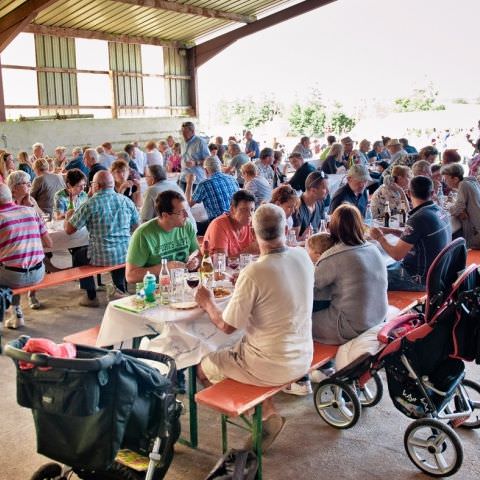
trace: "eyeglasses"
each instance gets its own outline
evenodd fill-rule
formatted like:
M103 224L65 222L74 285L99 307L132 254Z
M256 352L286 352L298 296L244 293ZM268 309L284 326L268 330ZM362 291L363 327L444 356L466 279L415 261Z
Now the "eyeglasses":
M184 216L188 216L188 213L186 209L183 209L178 212L171 212L170 215Z
M24 185L31 186L31 182L21 182L16 185Z

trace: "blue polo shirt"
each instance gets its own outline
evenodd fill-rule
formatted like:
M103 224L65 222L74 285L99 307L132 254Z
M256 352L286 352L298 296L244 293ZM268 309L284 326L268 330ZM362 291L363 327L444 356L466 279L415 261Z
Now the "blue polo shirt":
M65 170L78 169L79 169L88 177L89 173L89 169L85 164L83 161L83 155L80 155L73 159L66 165Z
M349 186L350 185L346 184L338 189L335 193L332 199L330 207L330 214L339 206L344 203L349 203L355 205L359 210L362 216L365 217L366 210L368 202L368 193L366 188L360 196L356 196Z
M311 213L304 201L303 196L300 199L300 206L296 212L292 215L293 221L293 227L300 227L299 234L301 236L311 223L314 232L318 231L321 221L326 218L324 214L326 205L326 200L320 200L316 202L314 211Z
M421 275L422 283L425 284L428 270L434 259L440 252L451 240L451 230L450 221L447 213L442 209L431 201L427 201L409 212L409 218L405 230L400 238L405 242L413 245L412 249L409 251L402 261L402 265L411 276Z
M193 173L195 176L194 184L197 184L206 178L205 171L203 167L203 162L210 154L207 143L200 137L194 135L185 143L185 150L182 154L182 170L180 180L185 181L186 173ZM196 164L192 167L187 168L185 165L185 161L192 161Z

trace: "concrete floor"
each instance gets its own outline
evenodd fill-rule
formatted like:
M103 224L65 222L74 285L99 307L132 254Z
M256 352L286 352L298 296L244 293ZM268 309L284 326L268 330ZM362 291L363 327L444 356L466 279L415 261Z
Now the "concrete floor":
M264 458L264 478L268 480L334 478L347 480L360 479L418 480L429 477L419 472L409 460L403 448L403 434L410 421L394 408L387 393L377 407L363 411L359 422L354 428L347 430L335 430L324 423L316 413L311 396L305 397L295 397L281 393L275 398L280 411L288 420L285 430ZM0 380L2 394L0 456L0 480L27 480L35 469L48 460L36 453L35 434L31 412L17 405L15 397L15 369L10 359L0 355ZM65 335L100 323L104 308L92 309L78 306L79 290L78 283L71 283L54 289L40 291L37 295L44 306L41 310L33 311L25 306L26 327L18 331L4 330L3 344L21 334L46 337L59 342ZM169 480L203 480L221 455L219 418L206 409L199 407L199 434L200 448L193 450L178 444L173 464L165 478ZM458 429L464 448L464 461L461 469L454 477L458 479L473 480L480 478L480 462L479 457L480 431L466 431ZM240 447L246 434L233 428L230 439L232 447ZM468 378L480 380L479 367L468 365ZM185 430L187 417L183 416L182 421ZM105 300L101 292L99 296L105 306Z

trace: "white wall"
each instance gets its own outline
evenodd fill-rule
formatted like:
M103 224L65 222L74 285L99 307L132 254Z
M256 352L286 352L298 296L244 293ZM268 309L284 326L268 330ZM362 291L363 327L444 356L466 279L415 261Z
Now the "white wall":
M142 146L148 140L161 140L172 134L176 140L181 138L180 130L182 122L190 120L197 124L196 119L186 118L174 118L166 117L159 118L98 119L46 120L15 122L6 122L0 123L0 148L8 150L15 154L19 151L24 150L30 152L32 143L39 142L44 144L48 155L52 155L56 146L66 146L68 155L74 146L90 146L95 147L107 141L112 143L115 150L134 140L138 140ZM197 127L197 132L201 133L201 128Z

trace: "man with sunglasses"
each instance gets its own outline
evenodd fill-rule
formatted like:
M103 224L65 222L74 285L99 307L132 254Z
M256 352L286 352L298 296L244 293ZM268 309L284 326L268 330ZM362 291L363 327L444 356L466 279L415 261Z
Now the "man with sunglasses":
M188 206L183 195L176 191L169 190L159 193L156 199L156 206L157 216L141 225L133 234L128 248L126 266L126 281L133 283L140 282L148 271L156 275L160 273L162 259L167 259L169 263L169 268L178 267L180 261L192 270L198 267L198 255L191 260L190 255L199 249L195 231L192 223L188 221Z

